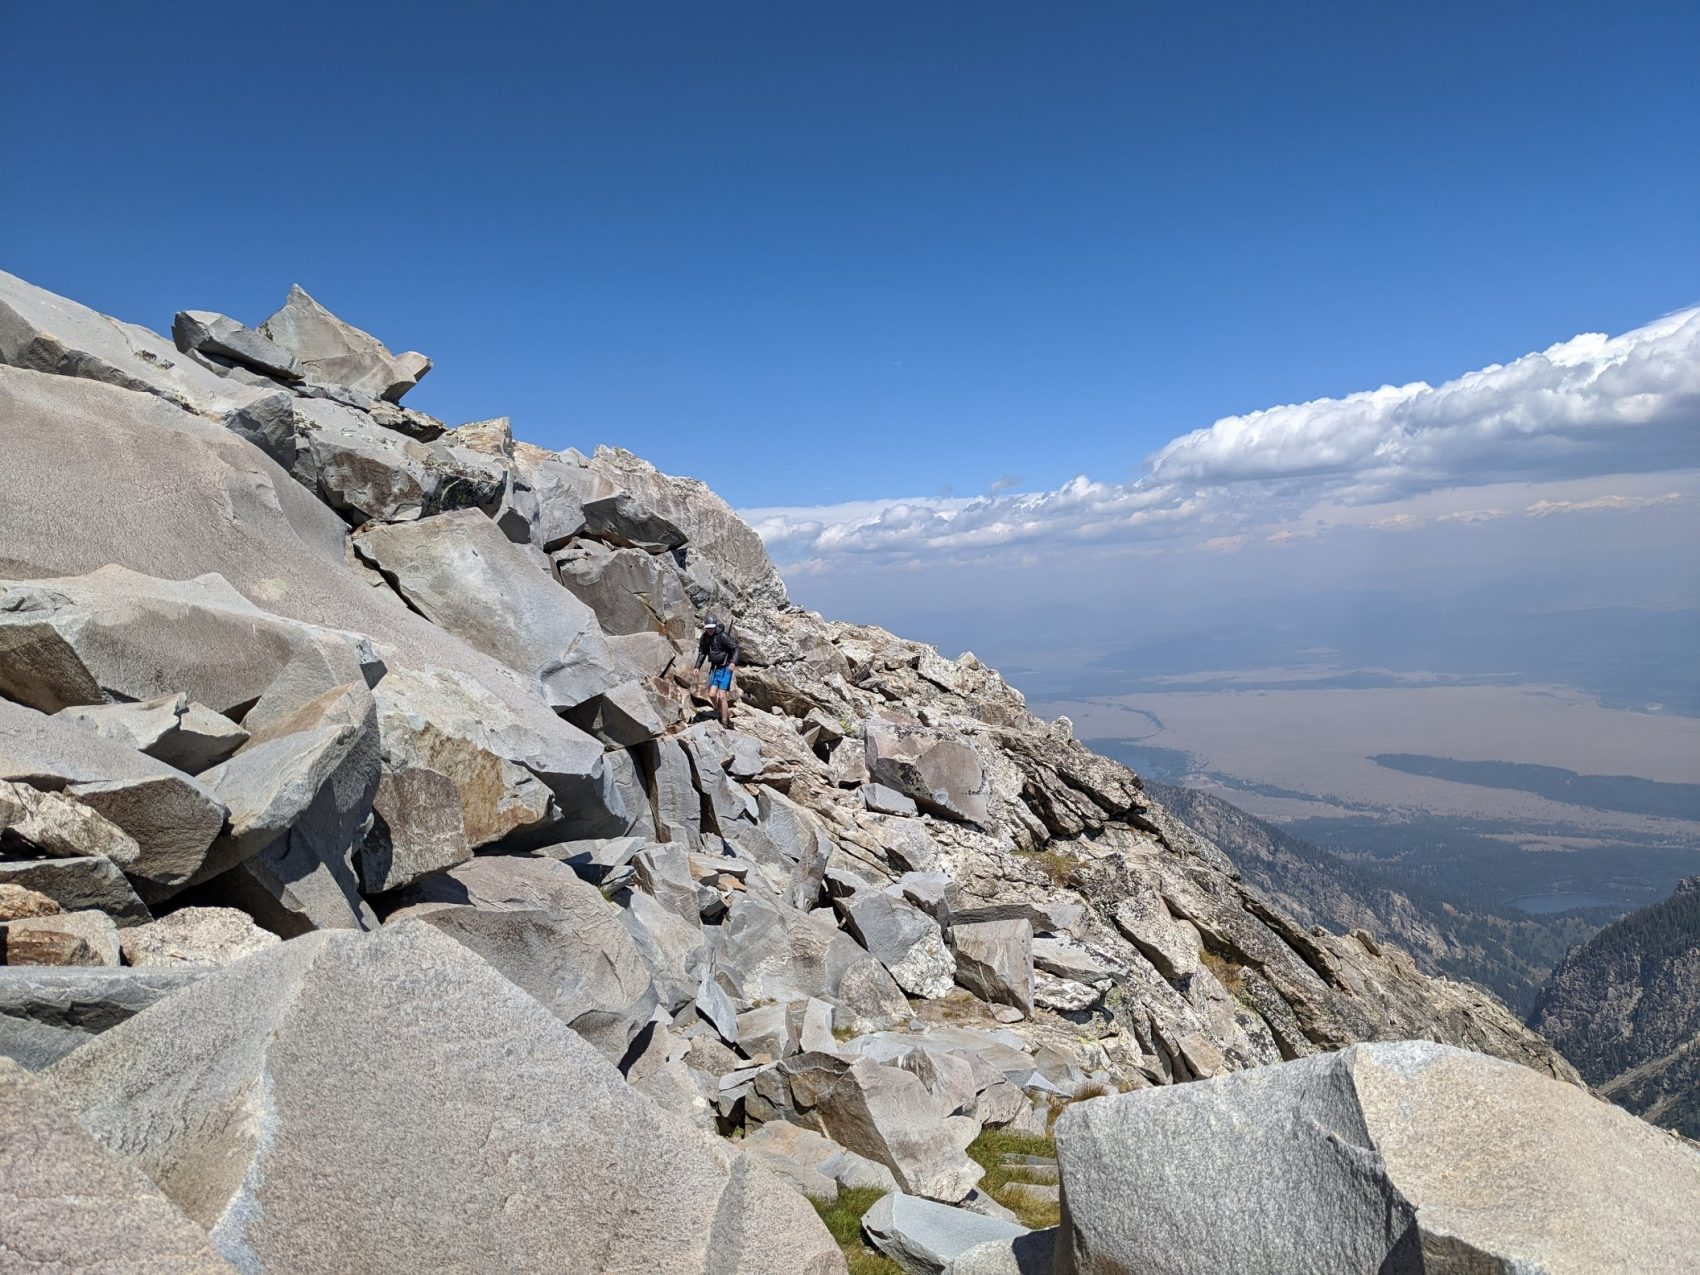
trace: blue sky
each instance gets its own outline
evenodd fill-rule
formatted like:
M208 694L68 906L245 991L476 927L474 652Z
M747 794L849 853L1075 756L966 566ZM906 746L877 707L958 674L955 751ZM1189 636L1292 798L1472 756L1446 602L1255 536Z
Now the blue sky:
M553 446L621 443L752 508L985 492L1007 477L1020 492L1057 490L1074 475L1125 484L1170 440L1237 413L1420 380L1435 384L1594 331L1619 334L1700 300L1700 10L1691 4L1335 6L907 4L351 5L230 6L195 17L152 5L0 5L9 197L0 201L0 264L43 286L163 331L176 308L213 308L257 322L296 280L348 319L439 363L410 401L452 421L507 412L522 435Z

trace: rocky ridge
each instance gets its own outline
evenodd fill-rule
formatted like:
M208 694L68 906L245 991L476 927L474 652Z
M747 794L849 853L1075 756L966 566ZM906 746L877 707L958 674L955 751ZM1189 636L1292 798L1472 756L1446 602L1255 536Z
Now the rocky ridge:
M1519 1013L1527 1013L1567 948L1589 937L1595 926L1577 917L1530 918L1514 912L1483 912L1419 889L1373 865L1309 844L1207 792L1151 783L1147 787L1168 810L1227 853L1248 883L1279 909L1307 924L1320 924L1340 934L1361 929L1406 951L1424 973L1478 984L1494 992Z
M429 365L339 321L300 290L257 330L207 311L180 314L172 343L0 274L0 407L10 460L0 474L0 945L0 1049L45 1074L44 1090L246 1271L369 1269L396 1195L385 1174L417 1183L413 1266L529 1270L573 1231L572 1269L828 1271L844 1260L789 1182L818 1197L858 1184L995 1216L965 1148L985 1127L1034 1128L1086 1088L1160 1089L1373 1042L1423 1038L1496 1055L1572 1083L1572 1068L1485 992L1421 975L1405 955L1368 937L1300 926L1246 885L1219 849L1170 815L1125 767L1091 753L980 662L794 608L759 540L710 490L615 449L550 452L519 442L501 417L451 428L399 402ZM744 652L731 730L704 719L688 667L702 613L732 616ZM100 517L63 518L65 490L99 492ZM572 1179L570 1208L546 1184Z
M1554 1041L1601 1093L1628 1109L1700 1142L1700 876L1682 881L1670 899L1619 919L1570 953L1551 978L1531 1016L1530 1025Z

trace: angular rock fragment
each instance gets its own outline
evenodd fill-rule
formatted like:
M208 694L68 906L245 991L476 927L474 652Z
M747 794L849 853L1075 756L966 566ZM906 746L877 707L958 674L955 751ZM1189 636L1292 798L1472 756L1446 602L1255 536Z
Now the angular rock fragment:
M742 611L781 609L789 605L784 585L759 536L714 491L698 480L665 474L632 453L617 448L599 447L587 465L623 491L631 508L645 511L679 536L673 545L686 545L687 569L701 591L700 603L713 598ZM653 545L672 538L660 527L654 528L664 534L650 536Z
M203 783L129 748L110 742L84 726L0 700L0 779L40 788L61 789L128 835L138 849L133 859L120 863L145 900L158 901L181 889L203 867L213 841L224 824L226 808Z
M865 722L863 738L868 768L873 780L911 798L924 810L951 819L983 825L988 817L989 785L980 761L972 746L933 730L878 715Z
M222 314L204 311L183 311L176 314L172 327L173 341L179 351L209 356L215 368L232 364L286 383L295 383L304 379L305 374L301 364L295 356L263 335Z
M136 703L80 705L64 709L60 715L87 725L106 738L128 745L180 771L195 775L229 758L249 737L249 732L220 714L179 694Z
M909 1275L945 1275L956 1270L955 1261L978 1245L1012 1241L1030 1232L1019 1224L901 1193L887 1196L876 1202L863 1217L862 1230L874 1247L901 1267Z
M414 609L435 623L519 673L537 677L550 704L559 709L576 707L627 679L617 670L592 610L551 580L481 512L463 509L417 522L367 526L353 538L359 553L377 567Z
M188 410L213 413L253 398L257 391L233 382L181 355L166 339L137 325L125 324L32 285L12 275L0 272L0 364L61 380L76 378L154 396Z
M1008 1005L1029 1016L1033 1009L1032 927L1027 920L953 924L949 943L955 954L957 981L987 1002Z
M279 937L258 927L248 915L234 909L210 907L184 907L156 921L119 931L119 943L126 965L138 967L222 966L278 944Z
M902 816L915 816L918 812L917 803L909 797L881 783L864 783L859 790L864 807L874 813Z
M80 966L88 965L117 966L120 959L117 929L105 914L92 909L16 919L0 925L0 964L19 965Z
M431 368L431 360L413 351L394 355L377 339L336 317L297 285L292 286L284 305L260 325L259 334L297 358L306 376L317 382L343 386L379 399L397 403Z
M28 917L53 915L65 910L60 904L47 895L8 880L0 880L0 922Z
M4 1267L18 1271L131 1272L135 1275L235 1275L205 1234L128 1159L98 1144L62 1104L50 1083L0 1057L0 1160L0 1218L4 1219Z
M151 914L113 860L96 855L66 859L0 860L0 886L21 887L48 897L63 911L94 909L107 914L120 926L134 926L151 920Z
M162 579L107 564L84 575L0 583L0 693L45 712L112 701L149 701L181 694L219 714L240 716L266 692L304 645L320 642L352 643L352 637L282 619L253 605L221 576L208 574L192 579Z
M519 835L611 835L624 831L624 804L613 783L600 746L577 729L544 713L538 722L521 716L474 679L450 669L424 667L393 670L375 689L384 769L399 791L380 793L377 804L398 858L418 868L428 861L464 858L460 847L483 848ZM451 789L459 808L460 835L456 835L453 816L438 808Z
M610 634L659 633L680 644L694 641L697 624L696 609L686 592L683 580L667 558L635 549L615 549L591 540L576 541L553 557L555 573L561 584L594 611L603 629Z
M733 1149L659 1111L574 1032L466 948L415 920L370 935L316 934L280 946L204 978L155 1010L85 1045L49 1072L67 1104L97 1140L122 1147L227 1253L260 1270L313 1270L327 1251L346 1269L489 1269L493 1253L504 1269L619 1270L823 1275L842 1270L842 1256L807 1204ZM643 1209L610 1208L609 1201L638 1199Z
M946 944L937 923L917 909L884 893L864 892L845 902L845 922L869 953L882 962L902 989L913 995L932 999L947 994L953 986L957 964Z
M861 1058L848 1065L838 1062L814 1081L806 1100L828 1136L850 1149L889 1167L904 1190L951 1204L962 1199L983 1176L983 1169L963 1153L921 1081L911 1073ZM797 1061L823 1060L823 1055L799 1055Z
M230 827L211 857L216 865L230 869L220 881L235 902L274 932L291 936L316 928L371 928L376 919L360 895L352 858L371 813L380 778L379 736L375 701L363 682L335 688L257 735L231 760L205 773L202 779L230 808Z
M835 1026L853 1033L884 1030L908 1020L913 1010L902 990L886 968L877 959L865 956L844 971L838 992Z
M1182 1086L1144 1090L1071 1106L1056 1124L1067 1251L1080 1275L1133 1269L1158 1275L1241 1269L1265 1271L1600 1270L1673 1271L1684 1269L1700 1241L1700 1159L1673 1139L1576 1087L1545 1078L1522 1066L1427 1042L1367 1045Z

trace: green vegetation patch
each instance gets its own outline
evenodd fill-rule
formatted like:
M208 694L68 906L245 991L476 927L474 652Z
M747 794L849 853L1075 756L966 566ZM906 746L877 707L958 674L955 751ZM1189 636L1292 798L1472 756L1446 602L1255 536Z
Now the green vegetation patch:
M1003 1164L1003 1157L1011 1155L1055 1158L1055 1146L1052 1137L1013 1133L1003 1129L987 1127L967 1148L967 1154L986 1171L979 1187L1000 1204L1014 1212L1024 1225L1035 1230L1056 1226L1061 1222L1059 1205L1028 1201L1008 1192L1006 1188L1015 1183L1054 1184L1045 1182L1027 1166Z
M818 1200L811 1201L820 1217L846 1257L850 1275L903 1275L902 1267L867 1247L861 1232L861 1222L864 1215L886 1192L877 1188L841 1189L836 1200L829 1203Z

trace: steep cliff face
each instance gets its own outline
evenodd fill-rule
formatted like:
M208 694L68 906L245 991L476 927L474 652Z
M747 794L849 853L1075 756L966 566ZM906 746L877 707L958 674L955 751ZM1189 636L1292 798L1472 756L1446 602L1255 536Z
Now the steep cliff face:
M1530 1024L1553 1041L1601 1093L1645 1118L1700 1140L1700 878L1687 878L1670 899L1621 918L1572 952L1554 973L1531 1015Z
M1210 794L1184 788L1150 785L1152 791L1192 828L1225 850L1251 886L1293 917L1343 933L1360 929L1406 950L1424 973L1464 980L1488 988L1518 1012L1527 1014L1564 952L1593 933L1593 926L1577 918L1535 919L1475 911L1421 891L1371 866L1304 842Z
M248 1269L255 1243L298 1256L336 1228L379 1231L389 1202L368 1183L448 1157L478 1190L498 1190L532 1155L599 1176L585 1208L633 1188L605 1165L576 1165L547 1131L571 1116L532 1079L564 1076L597 1102L596 1129L644 1129L695 1176L651 1189L684 1220L660 1269L835 1270L837 1252L714 1134L736 1133L793 1172L798 1128L818 1138L808 1181L882 1181L951 1205L984 1206L965 1147L986 1126L1023 1125L1086 1090L1189 1082L1369 1041L1422 1038L1495 1054L1573 1083L1571 1067L1486 992L1421 974L1407 956L1361 931L1342 936L1302 924L1242 880L1222 851L1145 792L1134 772L1087 749L981 662L793 607L760 541L710 489L615 449L551 452L517 441L502 417L450 427L398 402L430 364L349 327L301 293L259 331L201 311L180 314L173 343L0 274L0 826L0 942L13 964L87 966L77 978L9 970L0 1002L0 1049L51 1073L82 1121L173 1193L209 1155L233 1172L173 1199ZM692 663L707 613L732 622L741 650L730 723L715 721ZM337 1148L317 1090L349 1098L371 1140ZM296 1169L334 1155L347 1190L329 1217ZM206 1111L226 1093L262 1135L226 1145ZM586 1213L582 1263L601 1270L616 1238ZM551 1237L489 1223L523 1266ZM457 1160L501 1143L489 1181ZM423 1031L446 1052L439 1069L416 1063ZM173 982L130 967L164 962L191 976ZM215 1076L215 1088L185 1093L176 1075ZM358 1101L337 1068L358 1058Z

